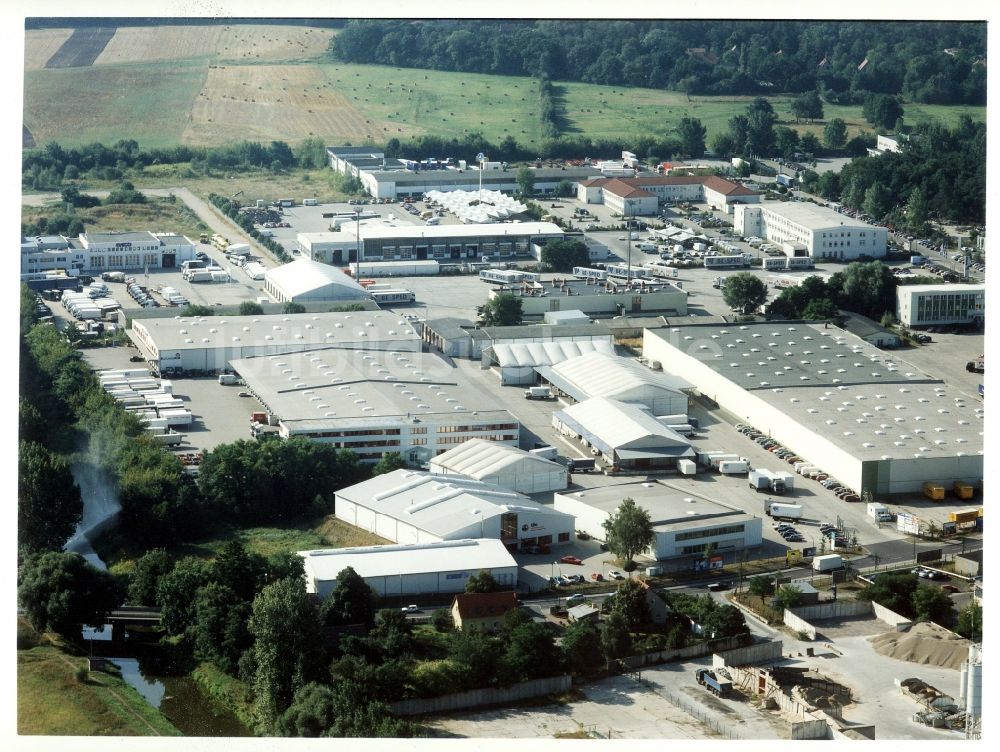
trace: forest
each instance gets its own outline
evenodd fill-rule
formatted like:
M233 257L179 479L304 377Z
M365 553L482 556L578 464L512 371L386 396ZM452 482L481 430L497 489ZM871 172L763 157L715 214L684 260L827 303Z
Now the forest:
M986 25L982 23L760 21L713 20L635 21L422 21L418 20L351 20L331 42L330 56L339 61L503 75L543 76L556 80L677 90L699 95L750 95L818 91L827 102L858 105L871 93L896 95L917 103L983 105L986 100Z

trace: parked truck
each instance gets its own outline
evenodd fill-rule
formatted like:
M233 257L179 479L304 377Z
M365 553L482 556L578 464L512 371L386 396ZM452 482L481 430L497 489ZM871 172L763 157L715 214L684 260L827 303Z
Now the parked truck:
M695 671L695 676L698 684L704 686L717 696L726 696L732 689L732 683L730 680L720 676L710 669L704 668L700 668Z
M546 386L533 386L525 390L524 395L526 399L537 399L546 400L553 399L556 397L552 392L550 387Z
M236 385L238 381L236 375L232 374L220 374L218 378L218 383L221 385Z
M967 372L984 373L984 355L982 354L973 361L967 362L966 368Z
M721 461L718 466L718 471L722 474L741 474L749 471L749 466L746 461L738 460Z
M783 495L787 489L786 481L776 473L773 473L765 469L759 469L748 472L749 486L759 492L761 491L768 492L778 495Z
M867 512L870 517L877 522L888 522L892 521L894 516L885 505L878 502L869 502L867 505Z
M769 499L765 504L765 513L775 519L801 519L803 515L803 507L798 504L792 504L776 502Z
M844 564L843 560L840 554L828 554L824 555L813 557L812 567L814 572L827 572L842 569Z

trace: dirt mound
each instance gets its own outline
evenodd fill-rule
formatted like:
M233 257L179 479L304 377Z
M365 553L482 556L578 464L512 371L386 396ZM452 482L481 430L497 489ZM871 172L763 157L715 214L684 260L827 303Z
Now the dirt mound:
M881 654L904 661L927 665L931 665L959 670L961 663L968 658L969 641L958 636L935 624L923 622L915 625L907 632L889 632L874 636L870 640L875 650Z

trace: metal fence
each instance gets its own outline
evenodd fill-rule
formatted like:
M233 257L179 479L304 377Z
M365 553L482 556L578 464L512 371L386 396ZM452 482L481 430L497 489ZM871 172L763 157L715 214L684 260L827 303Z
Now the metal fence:
M723 722L697 703L683 695L654 684L646 680L640 679L640 683L668 701L674 706L707 726L720 735L728 739L737 740L744 738Z

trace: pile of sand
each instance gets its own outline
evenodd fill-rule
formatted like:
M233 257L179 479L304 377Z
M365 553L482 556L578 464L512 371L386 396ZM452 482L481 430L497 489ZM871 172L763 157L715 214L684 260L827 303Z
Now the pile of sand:
M900 660L920 664L931 665L958 670L962 662L968 658L969 641L933 623L922 622L912 626L908 632L888 632L869 638L875 650L881 654Z

